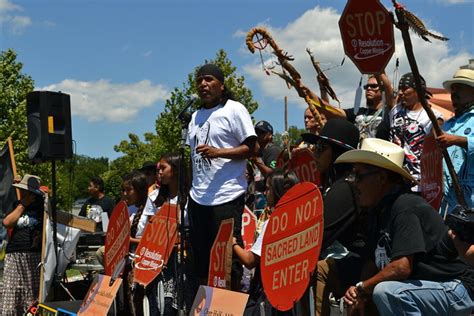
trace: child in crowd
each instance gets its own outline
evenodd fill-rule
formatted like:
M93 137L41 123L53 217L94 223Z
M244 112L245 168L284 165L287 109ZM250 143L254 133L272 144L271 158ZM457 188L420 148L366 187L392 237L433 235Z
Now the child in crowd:
M163 155L159 161L158 166L158 178L160 185L156 197L151 205L147 203L138 221L138 226L137 238L141 238L144 232L146 225L154 215L159 212L164 203L178 204L179 180L179 169L180 155L169 153ZM176 315L178 310L177 293L178 260L177 247L175 247L166 265L159 276L147 287L146 294L148 298L150 309L150 315Z
M263 289L261 277L260 266L259 267L263 239L268 221L266 221L262 227L262 231L250 251L244 250L237 242L235 236L233 239L233 250L235 254L244 265L249 269L256 268L255 274L250 286L249 295L249 299L245 310L244 315L260 315L260 303L265 301L265 311L271 313L271 306L266 298ZM299 181L296 175L291 171L287 171L280 169L275 169L274 172L267 177L265 194L267 199L267 204L273 211L273 209L284 194ZM288 314L292 314L290 310Z
M138 224L144 209L146 203L148 191L148 187L145 175L141 172L135 170L124 176L122 184L122 199L126 202L128 206L136 206L136 211L130 218L131 222L130 241L130 252L134 252L140 240L137 235ZM143 315L143 300L144 292L142 288L133 284L132 264L127 264L124 271L123 276L124 282L123 282L125 298L125 312L129 315Z

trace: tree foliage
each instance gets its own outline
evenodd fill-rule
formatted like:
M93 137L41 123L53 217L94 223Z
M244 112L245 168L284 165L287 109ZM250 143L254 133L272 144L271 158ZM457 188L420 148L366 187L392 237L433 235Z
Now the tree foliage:
M19 171L28 171L32 169L28 159L27 150L28 145L27 140L26 95L33 91L34 85L33 79L29 76L22 73L23 64L16 61L17 55L12 49L0 53L0 141L3 142L11 135L14 146L16 164Z
M290 145L297 145L298 142L301 138L301 134L308 132L303 128L299 130L297 126L295 126L291 125L288 129L288 134L290 142ZM283 148L282 134L280 133L275 133L274 138L274 143Z

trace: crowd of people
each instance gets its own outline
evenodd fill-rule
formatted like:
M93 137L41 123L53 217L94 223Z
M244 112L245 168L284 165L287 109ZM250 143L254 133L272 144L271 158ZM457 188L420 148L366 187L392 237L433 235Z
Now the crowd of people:
M474 307L474 246L462 238L467 234L446 226L445 217L460 209L449 168L444 164L443 200L440 210L436 210L421 196L421 156L424 140L434 129L419 97L413 74L408 73L402 76L395 90L386 74L369 76L365 86L366 107L358 109L319 109L324 126L318 126L309 108L304 111L304 121L307 131L291 150L299 150L304 147L310 149L322 180L319 185L324 201L324 236L318 263L310 282L317 315L329 315L332 298L339 299L353 315L391 315L396 314L419 315L469 315ZM186 215L182 222L189 228L185 258L179 257L177 246L161 275L145 288L133 283L131 263L127 264L124 273L123 310L129 315L143 315L143 297L148 297L150 315L174 315L178 314L177 284L178 274L183 273L187 292L185 305L188 310L198 286L207 284L211 248L222 221L231 217L234 221L232 250L231 291L242 291L243 268L254 269L245 315L260 315L262 308L268 315L277 313L266 298L260 274L260 258L267 219L284 193L301 180L286 164L277 169L277 162L281 149L273 141L273 126L267 121L260 121L255 124L245 106L236 100L226 85L223 71L214 64L204 64L196 73L195 78L200 107L190 117L186 142L190 149L190 178L184 186L189 194L185 194ZM27 174L16 186L21 190L21 200L3 221L4 226L12 229L5 261L5 283L0 304L0 315L17 315L37 297L39 252L35 239L42 226L43 195L38 178ZM445 133L436 136L439 149L446 149L452 161L466 203L464 212L470 212L474 202L474 59L460 69L443 85L450 93L455 115L447 119L434 110L435 117ZM157 163L145 163L142 169L131 172L124 177L122 187L123 200L129 205L131 229L131 253L136 248L149 221L165 202L178 204L180 155L169 153L162 156ZM256 191L267 196L258 236L251 250L245 251L242 237L242 216L245 204L255 206ZM102 212L110 214L114 203L104 195L103 182L100 178L92 178L89 187L91 197L80 212L100 224ZM309 290L302 299L300 311L310 313L309 294ZM421 90L427 89L423 78ZM312 98L319 97L309 91Z

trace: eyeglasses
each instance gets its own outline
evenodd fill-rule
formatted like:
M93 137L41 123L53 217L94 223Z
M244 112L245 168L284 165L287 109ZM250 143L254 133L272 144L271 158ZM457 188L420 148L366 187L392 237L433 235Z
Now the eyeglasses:
M368 90L370 88L372 90L379 90L379 88L380 88L378 84L366 84L363 86L364 90Z
M362 182L365 178L371 175L379 173L379 171L377 170L372 170L374 171L370 171L363 173L358 173L354 172L349 175L347 179L347 180L351 182L358 183Z

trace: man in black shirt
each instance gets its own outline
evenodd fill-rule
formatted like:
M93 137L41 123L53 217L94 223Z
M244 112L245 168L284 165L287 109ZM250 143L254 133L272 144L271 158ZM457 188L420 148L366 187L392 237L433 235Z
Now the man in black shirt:
M102 223L102 212L106 212L110 219L115 204L112 198L109 197L104 194L104 181L99 177L92 177L90 181L88 188L89 193L91 197L87 200L86 200L79 213L80 216L86 217L94 220L97 224ZM101 227L98 224L96 227L96 231L102 231Z
M252 160L256 166L259 170L262 176L260 180L256 182L256 190L262 192L265 190L265 179L273 170L276 166L276 162L281 150L278 146L273 143L273 126L268 122L263 120L256 123L255 127L255 131L257 136L257 140L260 148L258 154L256 158Z
M361 149L347 152L337 159L335 163L354 163L352 178L355 184L359 205L370 209L369 239L373 243L369 246L371 266L377 271L374 275L363 277L362 281L348 289L344 297L345 302L357 310L363 310L368 298L372 297L381 315L468 315L474 306L473 296L474 292L474 270L459 259L453 243L448 234L448 229L439 215L423 198L410 192L407 181L413 183L414 179L403 167L404 153L403 149L396 145L379 139L367 138L362 143Z
M362 87L365 89L366 107L357 109L353 108L343 109L333 107L333 111L329 111L323 108L318 108L327 118L328 120L336 117L345 118L359 128L361 139L368 137L380 137L388 140L388 127L383 121L385 116L394 105L393 87L390 81L386 75L383 72L378 78L382 85L381 87L378 83L376 76L369 76L367 83ZM384 94L386 107L384 107L382 92L382 87Z

